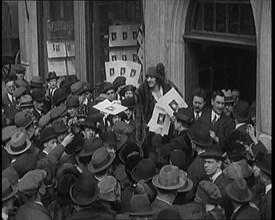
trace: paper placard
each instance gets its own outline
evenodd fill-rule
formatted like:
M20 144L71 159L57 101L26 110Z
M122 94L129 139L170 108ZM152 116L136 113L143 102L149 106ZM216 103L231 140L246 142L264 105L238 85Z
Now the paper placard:
M126 84L129 85L133 85L137 87L138 85L138 80L140 76L141 69L141 65L137 63L129 61L113 61L109 62L105 62L105 67L106 81L110 82L112 83L117 76L124 76L126 79Z
M169 129L171 123L169 115L168 116L164 109L161 108L157 103L153 111L153 114L148 124L149 128L149 131L151 131L157 134L160 134L161 136L168 135Z
M127 110L127 107L125 107L115 102L114 103L109 101L110 100L106 99L105 100L101 102L96 105L92 106L95 108L106 114L109 114L116 115L123 111Z
M109 48L109 61L115 61L119 60L128 61L138 62L138 56L137 52L138 48L136 45L135 47L125 48Z
M62 57L66 57L66 49L65 42L63 41L47 41L47 46L48 58L55 58Z
M112 25L114 26L109 26L109 47L124 46L128 46L135 45L137 44L138 30L138 29L140 25Z
M76 74L75 65L75 60L72 56L72 58L68 58L67 61L68 74L71 75L75 75Z
M73 41L66 41L66 49L67 57L71 57L75 56L75 42Z
M48 59L48 71L50 72L55 71L58 76L68 75L67 74L66 67L66 63L64 59L60 59L56 60L56 59L54 60Z
M176 88L171 88L165 95L158 100L158 105L162 107L170 117L173 116L174 111L177 111L178 108L182 108L183 107L187 108L188 106L181 96L179 94L175 89Z

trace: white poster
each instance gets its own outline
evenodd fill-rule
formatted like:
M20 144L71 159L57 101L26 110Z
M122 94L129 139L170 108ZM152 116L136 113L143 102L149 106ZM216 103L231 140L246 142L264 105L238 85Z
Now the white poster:
M119 77L119 72L120 68L119 65L119 61L112 61L110 62L105 62L105 70L106 80L107 82L111 82L111 84L118 75Z
M71 41L66 41L66 49L67 57L74 57L75 55L75 43L72 39Z
M136 46L132 47L126 47L128 48L121 47L115 48L117 47L111 48L109 48L109 61L115 61L119 60L128 61L138 62L138 55L137 53L138 47Z
M48 59L48 71L50 72L55 71L58 76L60 76L67 75L66 66L66 64L65 59L53 59L55 60Z
M48 58L55 58L62 57L66 57L66 49L65 42L63 41L47 41L47 46Z
M148 124L149 128L149 131L151 131L157 134L160 134L161 136L168 135L169 129L171 123L169 115L168 116L164 109L161 108L157 103L153 111L153 114Z
M105 99L105 100L101 102L96 105L92 106L95 108L106 114L110 114L115 115L123 111L127 110L127 107L125 107L115 102L111 102L107 99Z
M171 88L165 95L158 100L158 105L162 107L167 113L170 117L173 116L174 111L177 111L179 107L180 108L184 107L187 108L188 106L181 96L179 94L175 89L176 88Z
M112 25L114 26L109 26L109 47L125 46L129 46L136 45L137 43L138 31L139 25Z

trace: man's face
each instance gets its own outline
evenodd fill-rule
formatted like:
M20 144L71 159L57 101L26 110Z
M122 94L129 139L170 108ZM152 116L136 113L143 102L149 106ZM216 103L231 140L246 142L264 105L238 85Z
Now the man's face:
M116 98L116 94L114 89L111 89L106 92L106 93L108 96L108 100L111 102L115 100Z
M13 94L15 90L15 85L14 81L10 81L6 83L6 87L7 91L9 94L13 95Z
M49 153L50 152L57 146L57 138L54 138L44 143L45 148L47 148Z
M22 80L24 79L24 73L16 73L17 79Z
M126 91L124 97L125 95L125 98L133 97L134 95L132 91Z
M43 109L44 103L42 102L38 102L34 101L34 107L39 110L42 111Z
M223 111L225 102L225 100L223 96L219 96L217 95L214 100L212 98L211 103L213 107L214 112L219 115L221 115Z
M57 84L57 80L55 79L51 79L49 82L50 89L51 88L53 89L56 88Z
M202 111L205 105L205 101L202 97L196 96L194 96L193 101L193 109L196 110L194 111L198 113Z
M225 105L223 111L225 115L230 116L231 116L232 112L233 112L233 108L234 102L230 102L232 103L225 103Z
M157 82L157 81L156 77L149 76L148 75L146 79L148 84L150 88L154 88L156 86Z
M214 175L217 171L217 169L221 167L221 161L218 161L214 159L209 158L205 158L207 159L204 159L204 169L207 175L210 176Z

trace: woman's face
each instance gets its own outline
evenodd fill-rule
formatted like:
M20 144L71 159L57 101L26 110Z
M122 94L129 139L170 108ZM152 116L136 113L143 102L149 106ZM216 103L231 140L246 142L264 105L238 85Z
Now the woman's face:
M134 95L132 91L130 90L131 91L126 91L124 97L125 95L125 98L133 97L133 95Z
M157 84L157 80L156 77L149 76L148 75L146 79L148 84L150 88L154 88Z

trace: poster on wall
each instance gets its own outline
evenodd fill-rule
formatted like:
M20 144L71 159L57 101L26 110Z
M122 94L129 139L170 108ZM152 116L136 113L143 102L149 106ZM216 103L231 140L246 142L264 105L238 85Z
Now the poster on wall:
M54 71L55 71L58 76L68 75L67 74L66 62L65 59L48 59L48 70L49 72Z
M67 57L66 56L66 50L65 41L47 41L47 46L48 58Z
M109 26L109 47L130 46L133 45L137 45L138 29L140 25L136 24L138 25L117 25Z
M121 48L122 47L109 48L109 61L113 61L120 60L129 61L138 62L137 46L133 47Z
M75 55L75 42L73 40L69 41L68 40L65 42L66 46L66 53L67 57L74 57Z

